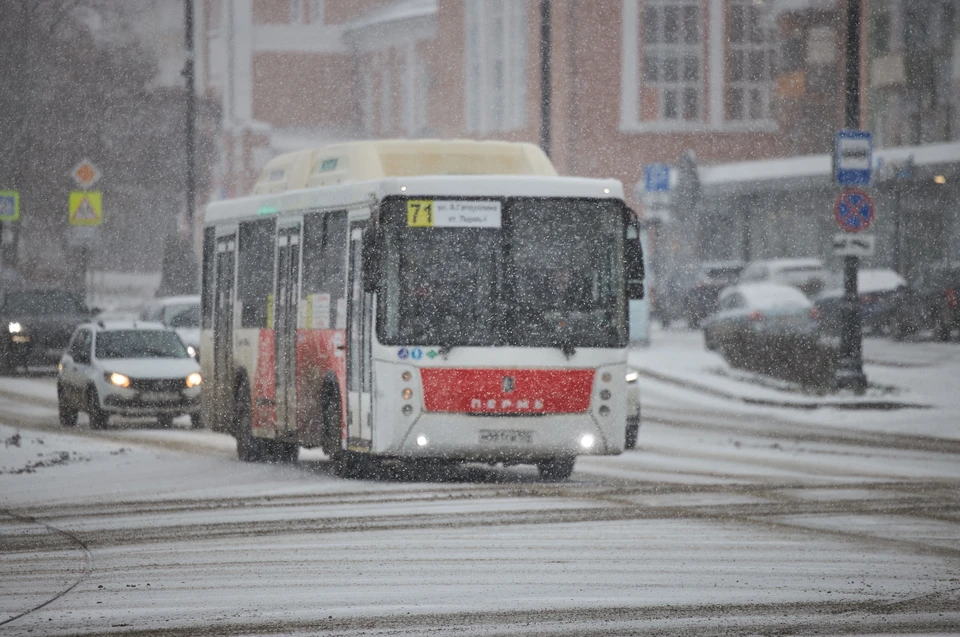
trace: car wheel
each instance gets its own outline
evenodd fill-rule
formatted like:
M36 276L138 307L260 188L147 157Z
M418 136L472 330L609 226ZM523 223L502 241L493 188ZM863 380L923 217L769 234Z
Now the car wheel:
M157 416L157 422L159 427L165 429L173 428L174 415L170 414L161 414Z
M64 397L62 387L58 384L57 388L58 400L58 408L59 422L62 427L75 427L77 424L78 413L76 409L71 408Z
M91 429L103 430L107 428L109 421L109 415L101 407L99 400L98 394L95 388L91 387L88 391L87 396L87 411Z
M204 428L202 417L200 413L191 413L190 416L190 421L191 429L198 430Z
M541 480L548 481L566 481L573 473L576 457L560 457L541 462L537 464L538 470Z
M266 441L254 436L252 430L252 419L249 387L243 382L238 389L238 394L235 399L235 436L237 444L238 459L245 462L260 462L267 458Z

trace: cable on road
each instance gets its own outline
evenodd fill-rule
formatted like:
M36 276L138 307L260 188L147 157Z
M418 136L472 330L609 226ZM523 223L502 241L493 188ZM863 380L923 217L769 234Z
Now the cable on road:
M44 607L64 596L89 577L93 569L93 556L85 542L76 535L68 531L56 527L34 517L21 515L6 509L0 509L0 512L21 522L38 524L53 532L63 536L71 540L83 550L85 557L85 566L83 574L72 584L49 599L34 607L1 621L0 626L3 626L23 617Z

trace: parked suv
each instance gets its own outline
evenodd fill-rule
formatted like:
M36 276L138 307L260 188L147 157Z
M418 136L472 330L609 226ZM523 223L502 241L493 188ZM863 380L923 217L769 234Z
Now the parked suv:
M891 330L895 337L903 337L921 330L933 330L935 339L945 341L949 340L954 329L960 328L960 264L950 265L939 264L922 268L907 287L901 289L895 300L895 308L892 312Z
M202 380L199 364L191 357L178 335L160 324L135 321L87 323L78 327L60 363L57 385L60 423L64 427L76 426L78 411L87 411L92 428L105 429L110 415L156 417L161 427L171 427L175 416L190 414L193 428L200 428L200 387Z
M745 267L739 278L738 283L773 283L789 285L799 289L811 299L830 286L833 277L820 259L808 259L778 259L764 260L752 262Z
M742 262L736 261L712 262L703 263L698 272L695 285L686 293L686 313L688 326L696 330L703 319L717 311L717 300L723 289L736 283L739 276L744 266Z
M0 305L0 373L13 373L30 364L56 364L76 327L90 319L94 312L86 306L79 295L56 289L32 289L6 292Z

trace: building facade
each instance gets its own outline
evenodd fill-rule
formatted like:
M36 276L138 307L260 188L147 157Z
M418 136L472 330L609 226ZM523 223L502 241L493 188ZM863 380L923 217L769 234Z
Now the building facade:
M349 139L415 137L500 139L539 142L541 121L541 0L198 0L198 89L222 103L223 118L214 198L245 194L263 165L277 153ZM645 164L676 163L684 153L700 167L829 152L835 131L842 127L845 0L551 0L550 154L560 173L621 179L635 208L652 219L637 188ZM960 64L956 0L871 0L865 19L865 125L873 128L880 147L957 141ZM727 236L729 227L762 222L763 213L731 205L722 216L710 215L708 208L683 211L696 217L699 236ZM694 245L690 257L710 256ZM686 242L692 233L677 233Z

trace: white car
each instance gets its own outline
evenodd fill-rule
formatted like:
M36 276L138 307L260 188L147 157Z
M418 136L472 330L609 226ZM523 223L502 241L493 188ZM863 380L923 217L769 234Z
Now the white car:
M833 276L821 260L810 258L800 259L775 259L755 261L748 264L741 273L737 283L773 283L787 285L798 288L806 295L811 298L830 287Z
M142 320L158 322L169 328L175 330L189 350L191 356L198 359L200 348L200 295L186 295L157 298L146 304L139 315Z
M200 386L202 382L199 364L189 353L177 333L160 324L135 321L102 322L82 324L75 331L58 367L57 387L60 424L65 427L76 426L78 410L87 412L91 428L100 429L107 427L109 415L156 417L162 427L171 427L175 416L190 414L192 428L200 428Z

